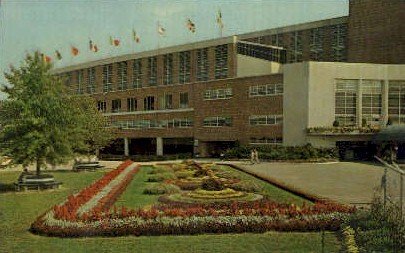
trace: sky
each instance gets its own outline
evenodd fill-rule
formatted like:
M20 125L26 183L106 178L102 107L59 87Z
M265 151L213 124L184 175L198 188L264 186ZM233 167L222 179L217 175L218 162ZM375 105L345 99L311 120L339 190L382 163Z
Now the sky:
M3 73L8 71L10 65L19 66L27 53L31 53L38 50L51 57L55 68L131 53L146 51L164 47L217 38L222 35L216 22L217 10L221 11L224 26L222 36L228 36L277 27L343 16L348 15L348 0L0 0L0 84L6 83ZM196 27L196 32L192 33L186 28L187 19L191 19ZM119 47L111 46L109 40L110 35L121 41ZM89 42L90 38L100 50L96 53L89 50ZM140 43L135 43L132 39L132 32L133 28L140 38ZM160 36L157 31L158 23L166 30L164 36ZM79 54L74 57L71 53L71 45L79 49ZM58 61L55 56L55 50L59 50L63 58ZM4 94L0 94L0 99L4 98Z

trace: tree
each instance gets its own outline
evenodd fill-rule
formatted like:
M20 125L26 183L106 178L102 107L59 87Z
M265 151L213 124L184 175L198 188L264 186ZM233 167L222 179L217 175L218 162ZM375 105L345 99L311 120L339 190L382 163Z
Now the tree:
M79 102L78 98L71 96L62 83L61 79L50 74L51 65L43 60L39 51L31 55L27 55L23 63L18 69L11 65L9 73L4 74L11 86L2 85L1 90L7 94L8 98L3 103L0 115L0 155L5 155L11 157L14 164L21 164L25 166L36 162L36 171L39 176L41 166L47 163L56 165L67 161L73 157L77 151L89 150L88 140L91 136L90 131L94 131L94 127L89 127L90 122L98 121L99 115L83 115L91 110L87 108L81 108L77 105L83 105L90 106L84 102ZM86 98L81 100L88 101Z

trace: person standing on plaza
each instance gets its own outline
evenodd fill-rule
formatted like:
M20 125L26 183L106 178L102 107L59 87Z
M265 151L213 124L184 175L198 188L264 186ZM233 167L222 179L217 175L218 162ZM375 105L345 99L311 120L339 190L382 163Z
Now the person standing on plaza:
M251 164L254 164L255 163L255 159L256 155L255 149L252 149L251 152Z
M257 150L258 149L254 149L254 162L256 163L260 163L259 158L259 154Z

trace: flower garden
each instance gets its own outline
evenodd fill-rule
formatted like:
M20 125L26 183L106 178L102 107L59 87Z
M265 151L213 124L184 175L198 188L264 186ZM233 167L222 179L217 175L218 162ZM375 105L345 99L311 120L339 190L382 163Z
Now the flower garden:
M314 203L302 200L289 203L279 200L275 194L271 194L262 187L268 187L260 180L247 180L229 168L212 164L198 164L192 161L186 161L180 164L168 164L156 166L148 169L139 166L130 161L125 161L118 168L107 173L100 179L76 194L68 196L64 202L55 206L40 216L31 226L31 232L42 235L62 237L71 237L141 235L182 235L213 233L232 233L278 231L298 231L302 232L339 229L342 220L348 215L354 211L351 207L321 201ZM148 200L137 204L127 200L133 198L143 198ZM138 174L143 173L146 179L142 182L136 181ZM133 195L131 187L137 187L138 193Z

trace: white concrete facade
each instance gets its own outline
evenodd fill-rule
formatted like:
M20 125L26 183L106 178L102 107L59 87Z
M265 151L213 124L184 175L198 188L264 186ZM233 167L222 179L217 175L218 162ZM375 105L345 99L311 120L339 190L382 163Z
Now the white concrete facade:
M335 120L335 88L336 80L343 79L352 79L359 80L359 86L361 90L362 80L377 80L382 81L382 106L381 116L386 119L388 112L388 85L389 81L400 80L405 80L405 65L381 64L348 63L328 62L303 62L301 63L288 64L283 66L284 82L283 111L283 144L287 146L303 145L307 143L311 143L315 146L333 146L337 139L352 139L352 137L345 136L313 137L308 136L307 132L307 128L316 127L332 127ZM357 121L357 125L361 126L361 92L359 92L357 102Z

